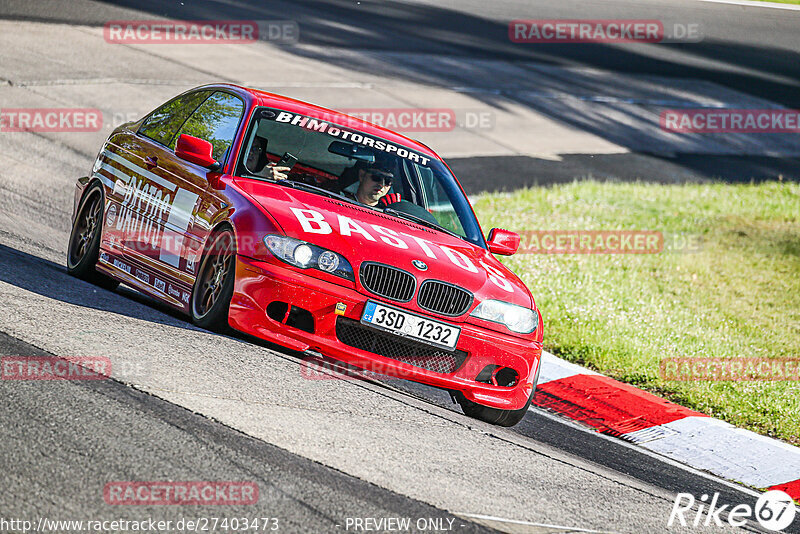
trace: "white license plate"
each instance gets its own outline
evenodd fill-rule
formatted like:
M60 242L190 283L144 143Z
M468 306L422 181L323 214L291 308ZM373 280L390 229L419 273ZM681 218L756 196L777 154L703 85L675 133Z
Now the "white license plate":
M460 328L429 319L372 301L368 301L361 319L362 323L405 337L450 350L454 350L460 333Z

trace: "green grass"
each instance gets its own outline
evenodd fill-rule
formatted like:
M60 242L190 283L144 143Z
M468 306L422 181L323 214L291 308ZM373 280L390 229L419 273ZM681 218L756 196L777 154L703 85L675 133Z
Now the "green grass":
M659 378L659 361L673 357L743 357L800 358L800 185L787 183L752 185L670 185L584 182L506 193L482 194L474 206L484 228L502 227L517 231L563 229L608 230L659 230L667 236L698 236L701 244L697 252L668 251L643 255L518 254L502 260L528 284L545 320L545 348L560 356L738 426L800 445L800 382L676 382Z
M794 4L796 5L800 4L800 0L757 0L760 1L764 1L774 3Z

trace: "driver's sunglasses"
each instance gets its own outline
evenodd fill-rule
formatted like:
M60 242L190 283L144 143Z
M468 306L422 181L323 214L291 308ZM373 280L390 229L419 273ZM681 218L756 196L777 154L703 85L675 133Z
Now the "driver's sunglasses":
M369 174L370 179L376 182L382 183L386 186L391 186L394 178L392 174L381 172L370 171Z

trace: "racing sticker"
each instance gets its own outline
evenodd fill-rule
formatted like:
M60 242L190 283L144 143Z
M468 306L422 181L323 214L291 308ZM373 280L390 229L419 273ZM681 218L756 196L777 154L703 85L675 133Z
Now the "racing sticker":
M108 264L130 275L158 291L175 299L183 304L189 304L192 293L184 289L178 285L163 280L129 264L119 259L111 257L107 252L101 250L99 258L101 262Z
M101 163L99 167L116 179L113 183L113 195L120 199L119 212L113 203L109 209L106 222L112 230L111 234L122 237L130 245L149 249L136 251L156 255L162 261L178 269L184 246L185 235L193 218L199 196L176 185L150 171L145 169L123 157L108 150L104 150L101 155L109 160ZM111 161L126 168L122 170L111 165ZM194 265L190 265L190 272L194 272Z
M283 111L274 118L276 122L286 123L327 134L331 136L356 143L404 158L410 161L424 165L428 165L430 158L399 145L395 145L387 141L376 138L338 126L323 120Z
M129 274L130 276L132 268L127 264L117 259L113 259L112 263L114 267L115 267Z
M184 234L187 230L190 222L199 196L183 189L179 189L176 194L171 206L171 208L164 233L164 242L158 259L178 268L180 259L184 244Z
M181 297L181 290L176 286L170 283L167 286L167 294L170 296L174 297L176 299L180 299Z
M199 248L189 247L186 258L186 269L190 274L194 274L196 269L198 260L199 260L201 255L201 251Z
M114 203L109 209L106 222L115 236L124 236L128 242L140 243L156 249L160 248L162 235L159 228L169 214L176 195L175 190L177 186L129 161L125 158L106 150L102 155L108 159L125 167L124 171L112 166L107 162L101 163L100 168L115 178L112 194L119 199L119 214Z
M135 277L141 281L148 285L150 285L150 275L147 273L138 269L135 269Z
M116 221L117 213L117 207L115 203L108 202L110 203L109 209L108 207L106 222L107 226L113 226Z

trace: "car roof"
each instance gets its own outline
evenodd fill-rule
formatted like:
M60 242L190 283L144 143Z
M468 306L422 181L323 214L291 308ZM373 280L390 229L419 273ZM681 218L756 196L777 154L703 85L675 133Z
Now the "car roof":
M214 84L206 87L210 88L227 88L243 95L249 95L255 105L272 107L332 122L353 126L362 132L379 137L391 142L400 144L441 161L440 157L424 144L387 129L338 111L326 108L288 97L259 90L231 84Z

